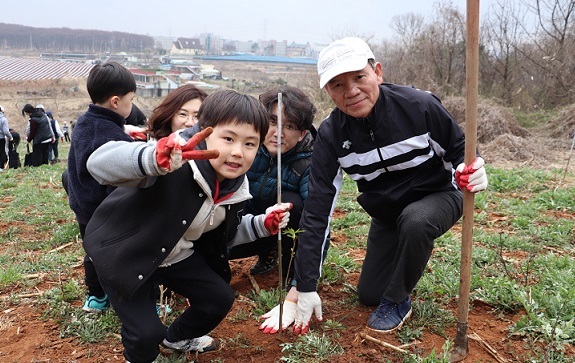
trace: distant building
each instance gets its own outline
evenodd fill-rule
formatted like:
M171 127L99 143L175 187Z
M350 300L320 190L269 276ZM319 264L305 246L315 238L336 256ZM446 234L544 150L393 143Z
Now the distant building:
M214 65L206 64L202 64L201 67L201 78L204 79L220 79L222 78L221 73L222 72L214 68Z
M253 50L253 46L254 42L252 41L233 41L233 43L236 49L236 52L245 53L251 53Z
M287 47L286 52L286 56L291 57L295 57L299 58L306 57L310 54L310 47L309 43L307 44L298 44L293 42L288 46Z
M279 42L275 42L275 56L284 57L287 55L287 41L286 40Z
M96 59L96 55L92 53L88 54L82 53L57 53L45 52L40 54L40 60L61 61L72 62L89 63Z
M133 74L136 81L136 95L144 97L161 97L165 96L180 86L180 77L181 73L178 71L164 71L158 70L136 69L130 69L131 73Z
M170 51L172 47L173 42L177 40L177 38L176 37L168 36L155 36L153 37L154 43L154 47L157 49L162 49L168 51Z
M205 54L212 55L218 55L222 54L223 48L223 40L220 36L209 33L202 33L199 37L200 42L203 47Z
M180 56L193 56L204 55L207 53L198 38L179 38L173 42L170 51L170 55L175 56L173 55Z

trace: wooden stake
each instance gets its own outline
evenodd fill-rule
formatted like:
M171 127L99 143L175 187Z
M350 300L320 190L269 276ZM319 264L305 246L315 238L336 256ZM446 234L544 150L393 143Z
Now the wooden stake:
M476 156L477 120L478 76L479 30L479 0L467 0L466 35L466 103L465 156L464 161L466 165L470 165L474 160ZM474 194L464 189L463 194L463 210L462 241L459 294L457 322L457 333L455 339L455 346L450 358L450 362L458 362L464 359L468 353L468 343L467 336L471 264L473 233Z

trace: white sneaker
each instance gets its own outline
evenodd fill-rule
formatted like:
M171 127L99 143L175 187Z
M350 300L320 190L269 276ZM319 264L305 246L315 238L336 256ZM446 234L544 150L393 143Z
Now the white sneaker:
M200 337L191 339L187 339L176 342L170 342L164 339L160 345L161 347L166 348L170 350L181 352L197 352L202 353L216 350L219 346L219 341L208 336L205 335Z

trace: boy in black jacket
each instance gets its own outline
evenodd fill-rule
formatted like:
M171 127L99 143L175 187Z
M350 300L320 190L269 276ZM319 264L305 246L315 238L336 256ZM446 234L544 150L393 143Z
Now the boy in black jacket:
M243 215L245 201L251 198L246 172L251 166L261 142L268 131L269 114L257 99L231 90L224 90L212 94L205 99L198 112L199 122L191 128L175 132L155 142L143 143L109 142L94 152L88 160L88 170L100 183L120 186L106 198L96 210L87 227L84 247L93 260L105 290L122 324L122 340L126 359L131 362L153 362L161 350L169 352L203 352L217 349L217 340L206 335L225 318L234 300L234 290L228 285L231 277L227 256L227 247L276 234L288 224L290 204L273 205L260 215ZM188 299L190 305L167 329L156 313L154 288L158 283Z
M125 119L130 113L132 109L132 101L135 95L136 87L135 79L129 70L115 62L108 62L95 66L90 72L87 82L87 89L93 104L89 105L87 112L80 116L75 127L68 158L67 181L67 191L69 195L69 205L75 214L82 238L84 238L86 226L96 208L114 188L101 185L89 174L86 165L87 161L92 152L105 143L112 140L130 142L134 140L124 130ZM107 297L99 282L96 271L90 258L86 255L84 259L85 282L88 289L87 296L83 309L89 312L95 312L107 309L110 305Z

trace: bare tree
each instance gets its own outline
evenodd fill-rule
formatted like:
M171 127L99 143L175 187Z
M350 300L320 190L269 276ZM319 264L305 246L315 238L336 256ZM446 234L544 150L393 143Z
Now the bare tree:
M420 47L422 33L425 29L424 17L413 13L408 13L404 15L394 16L392 20L391 28L396 34L395 38L396 42L384 42L381 49L382 57L381 59L384 66L384 77L389 81L402 84L416 84L420 87L429 87L416 77L419 73L418 71L421 64L422 51Z
M498 0L492 6L486 20L483 24L485 53L488 57L482 60L482 72L483 90L491 96L504 100L506 104L510 105L514 104L519 93L524 93L529 85L524 83L524 69L521 64L522 56L517 52L516 48L525 41L524 29L526 8L512 0Z
M436 83L442 88L444 93L450 94L461 93L465 85L465 17L451 2L435 3L434 18L424 33L423 38L423 48L425 52L424 59L432 65L431 73Z
M536 0L534 1L524 1L525 6L536 16L537 27L532 34L532 46L522 50L524 55L536 69L537 80L541 87L538 97L544 102L543 106L557 106L574 102L575 96L572 85L575 80L575 61L572 56L575 52L575 36L574 32L575 0Z

